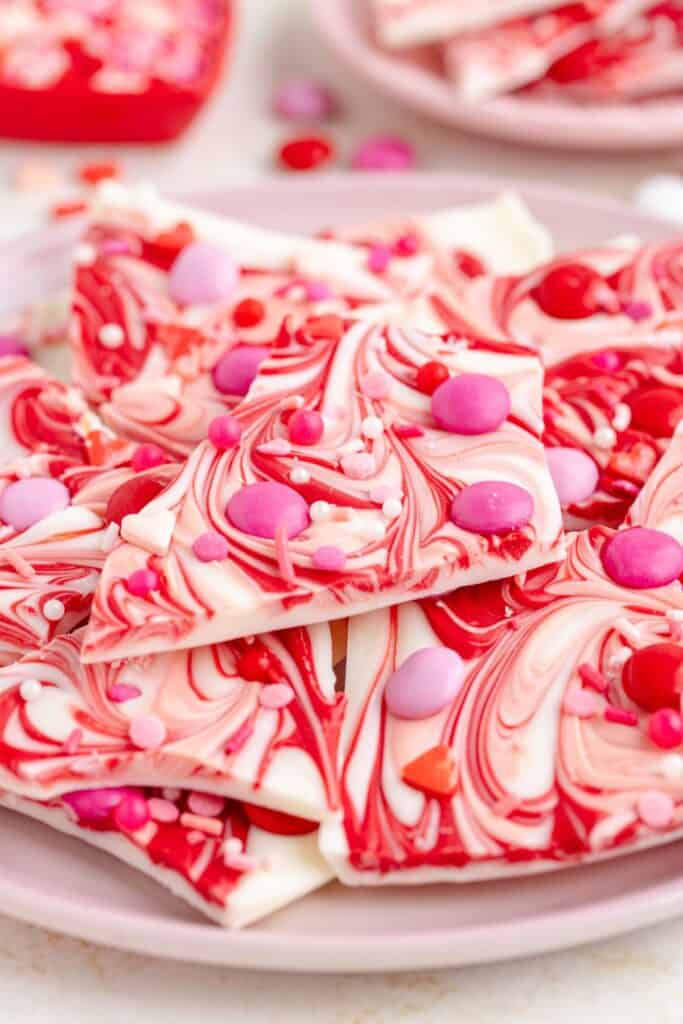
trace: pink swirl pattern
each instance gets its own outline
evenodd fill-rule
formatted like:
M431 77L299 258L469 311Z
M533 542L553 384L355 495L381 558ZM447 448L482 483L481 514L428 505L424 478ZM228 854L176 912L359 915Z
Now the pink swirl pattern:
M650 714L631 702L623 687L623 667L637 649L678 637L683 595L679 584L638 592L620 587L604 574L600 552L612 531L597 527L572 537L566 561L517 578L458 591L444 599L399 607L351 620L347 672L348 711L341 736L340 767L344 820L324 826L321 847L341 878L352 884L470 880L560 867L670 839L683 827L683 759L657 747L648 734ZM413 650L437 644L452 648L466 661L465 685L443 711L426 720L401 720L389 714L383 696L388 678ZM452 795L439 799L404 781L405 766L435 747L452 766ZM651 801L671 808L665 820L655 825L649 813Z
M206 441L191 455L175 483L147 507L146 514L173 516L175 525L168 553L160 558L133 544L120 545L107 561L84 645L85 661L97 661L167 649L169 644L190 647L269 629L332 619L487 578L498 577L551 560L558 549L561 530L560 513L539 440L541 367L531 353L515 345L474 343L361 323L326 322L321 338L313 320L263 365L246 401L233 411L243 427L240 446L223 452ZM441 360L452 374L479 373L495 376L508 388L513 411L497 431L477 436L456 435L437 428L430 412L430 398L416 387L417 369L430 360ZM228 519L226 505L244 486L268 481L286 486L302 497L312 514L308 528L286 544L245 534ZM456 527L449 512L454 495L465 486L494 478L518 485L533 497L534 511L530 524L500 536L486 537ZM294 445L288 438L287 419L297 405L322 413L326 433L317 445ZM228 540L229 557L223 562L201 563L192 552L195 539L211 530ZM132 595L124 583L131 573L149 568L159 576L159 587L143 598ZM333 573L314 566L313 553L331 545L344 551L344 569ZM382 397L369 397L366 381L377 374L383 382Z

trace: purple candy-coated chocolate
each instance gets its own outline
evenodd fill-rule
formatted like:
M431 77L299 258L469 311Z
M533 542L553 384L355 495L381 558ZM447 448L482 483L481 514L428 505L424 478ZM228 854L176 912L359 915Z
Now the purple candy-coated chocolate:
M291 539L297 536L307 528L310 523L308 505L304 499L298 492L286 485L274 482L262 482L242 487L230 500L226 509L226 515L233 526L245 533L262 538L274 539L278 528L284 528L287 537Z
M127 787L110 787L99 789L74 791L63 795L62 800L74 813L79 821L88 822L105 821L114 809L127 797L134 794L134 790Z
M583 501L593 495L597 487L599 476L597 465L592 458L580 449L564 447L546 449L547 463L562 507L566 507Z
M25 530L49 516L67 507L71 501L69 491L63 483L50 477L33 477L19 480L8 485L0 496L0 519L17 531Z
M487 535L501 534L527 525L533 517L534 509L534 501L532 496L526 489L505 481L482 481L464 488L453 500L451 508L451 517L456 526L467 531Z
M465 676L465 666L460 656L454 651L446 647L434 646L417 650L407 658L388 680L385 691L385 701L390 712L399 718L414 720L429 718L441 711L456 698L462 688Z
M431 401L432 414L439 427L449 432L464 435L477 435L491 432L499 428L509 415L511 406L509 393L505 385L496 378L481 374L462 374L444 381L434 392Z
M168 282L169 293L174 301L182 305L203 305L226 301L232 297L238 285L240 274L240 268L233 258L221 247L205 242L192 242L182 250L169 271Z
M640 527L621 530L609 540L602 550L603 565L608 575L621 586L637 589L646 589L664 586L676 580L683 572L683 547L674 537L657 530Z
M213 370L213 384L221 394L240 396L246 395L252 382L255 377L262 362L271 354L269 348L258 346L240 345L225 353L218 361Z

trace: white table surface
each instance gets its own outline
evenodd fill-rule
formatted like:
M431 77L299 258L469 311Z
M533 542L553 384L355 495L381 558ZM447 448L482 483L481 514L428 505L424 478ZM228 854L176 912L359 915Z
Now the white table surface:
M281 1022L359 1024L455 1022L466 1024L553 1024L568 1021L620 1024L641 1018L661 1024L680 1024L683 965L683 920L643 931L624 938L534 960L464 970L370 977L292 977L172 964L101 949L0 918L0 999L4 1019L12 1024L77 1024L94 1019L98 1024L199 1022L206 1024ZM244 9L234 65L229 79L202 122L186 140L171 148L119 152L130 172L169 188L215 186L270 170L272 150L289 129L268 115L272 84L292 74L320 75L338 91L345 112L333 130L345 154L362 136L384 130L403 134L416 144L422 167L557 182L628 198L647 175L683 169L681 154L648 154L617 157L549 153L469 138L418 119L379 99L374 99L323 51L309 25L306 0L242 0ZM0 180L9 177L23 160L48 159L68 170L86 158L111 154L103 147L81 150L0 144Z

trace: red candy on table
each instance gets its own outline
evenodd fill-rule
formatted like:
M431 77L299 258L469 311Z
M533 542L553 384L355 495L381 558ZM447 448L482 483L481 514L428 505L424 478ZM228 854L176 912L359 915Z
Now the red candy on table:
M278 155L280 164L287 170L298 172L302 172L314 170L331 161L335 153L334 144L323 136L305 136L292 139L282 145Z

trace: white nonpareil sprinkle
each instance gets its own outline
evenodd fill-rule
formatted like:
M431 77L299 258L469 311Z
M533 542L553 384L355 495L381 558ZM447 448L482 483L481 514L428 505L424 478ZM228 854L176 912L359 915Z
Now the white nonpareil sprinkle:
M611 427L606 425L598 428L593 435L593 442L599 449L606 450L613 448L617 439L615 430Z
M390 519L395 519L402 513L402 503L400 499L395 497L388 498L383 504L382 507L383 514Z
M75 247L74 254L74 261L77 266L91 266L96 262L97 254L95 247L87 243L81 243Z
M310 517L312 522L319 523L327 522L332 518L333 510L331 505L327 502L321 500L317 500L311 505L309 511Z
M680 754L671 753L661 758L658 767L659 774L670 780L677 780L683 778L683 758Z
M376 439L383 435L384 427L382 420L376 416L368 416L362 421L361 428L363 435L369 439Z
M237 837L233 836L224 840L222 847L222 852L224 855L231 856L237 855L242 853L244 848L242 840Z
M64 617L65 611L65 607L62 601L58 599L51 599L46 601L43 607L43 612L44 616L48 621L55 622L59 621Z
M309 482L311 478L310 472L304 466L294 466L289 475L291 482L297 484L305 484Z
M41 696L42 690L42 685L39 680L31 679L27 679L21 683L19 690L20 696L24 701L29 702L36 700Z
M627 429L631 421L631 409L624 403L618 403L615 408L612 420L612 424L615 430L620 432Z
M103 325L99 330L98 335L98 340L103 347L110 349L115 349L121 347L125 340L125 332L121 326L113 323Z

